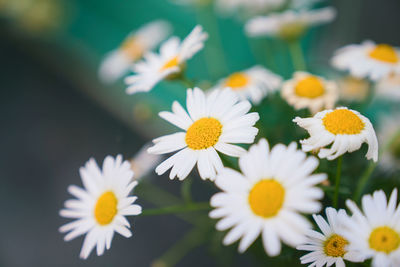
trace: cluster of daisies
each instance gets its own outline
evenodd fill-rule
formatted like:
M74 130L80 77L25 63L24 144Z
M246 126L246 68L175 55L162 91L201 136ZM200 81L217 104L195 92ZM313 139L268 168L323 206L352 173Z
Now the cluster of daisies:
M397 203L397 188L393 191L388 201L382 190L363 196L361 210L351 199L346 202L349 213L329 207L325 209L326 219L317 213L321 212L324 192L319 185L327 181L326 173L315 173L319 165L319 159L333 160L343 155L360 149L363 143L368 144L367 159L378 162L378 140L371 121L357 111L338 105L338 100L345 100L340 88L355 87L360 88L363 81L367 88L372 83L385 89L383 95L390 95L390 86L381 86L400 75L400 51L389 45L368 41L358 45L350 45L338 50L332 60L333 67L349 73L348 79L339 82L303 71L296 71L291 79L284 81L282 77L259 65L231 73L206 90L195 87L187 89L185 107L175 100L170 111L161 111L158 116L177 127L177 132L154 139L151 145L147 145L130 161L123 161L122 156L106 157L101 169L92 158L79 170L84 189L73 185L67 189L75 198L66 201L60 216L75 219L59 228L68 241L85 234L80 257L86 259L95 248L98 256L110 247L115 232L125 237L131 237L130 224L125 216L140 215L143 209L135 203L137 197L131 194L139 179L152 170L161 176L169 170L169 178L183 180L196 168L200 177L212 181L220 191L211 197L209 218L218 219L216 230L228 231L223 241L226 246L239 240L238 251L244 253L260 236L267 255L276 256L280 254L283 245L310 252L299 259L301 263L313 266L345 266L345 261L362 262L372 258L372 266L400 266L400 209ZM188 61L203 48L209 35L198 25L182 40L175 36L165 40L172 28L166 21L154 21L130 34L120 47L107 55L100 68L100 77L107 83L123 77L130 69L135 73L125 78L128 94L150 91L163 81L184 79ZM261 115L252 109L262 104L263 99L277 92L295 110L307 110L309 117L294 117L292 121L308 132L309 138L300 141L301 149L295 141L287 145L277 144L271 148L266 138L254 142L259 131L256 124ZM287 11L253 18L246 23L245 30L249 36L269 35L288 40L298 38L311 26L331 21L335 16L335 9L325 8L318 10ZM385 135L400 137L398 123L388 122L393 125ZM239 171L226 165L226 157L238 158ZM398 165L398 157L382 155L389 164ZM320 231L313 230L313 225L306 217L311 214ZM400 152L400 141L391 144L395 153ZM159 53L153 50L159 45ZM173 154L163 159L164 154Z

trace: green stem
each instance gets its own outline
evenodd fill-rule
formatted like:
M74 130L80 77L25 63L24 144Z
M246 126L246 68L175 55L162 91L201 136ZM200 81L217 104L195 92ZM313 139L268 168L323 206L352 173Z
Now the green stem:
M289 41L288 40L288 45L294 69L298 71L301 70L306 70L306 67L304 55L301 45L300 39L295 39L297 40Z
M159 208L143 210L144 211L140 214L143 216L166 215L164 214L176 214L180 213L198 211L205 210L209 210L210 206L208 202L200 202L198 203L191 203L187 204L170 206Z
M184 75L182 75L179 79L184 86L188 88L192 88L196 86L195 85L194 81L193 81L189 79Z
M376 162L371 161L368 166L368 167L363 174L360 179L356 188L353 198L354 201L358 201L360 199L361 195L363 192L377 164ZM400 138L400 131L399 129L380 151L379 153L379 157L396 142L397 139Z
M192 202L191 191L191 186L193 181L192 177L188 177L182 182L181 187L181 194L183 199L185 203L190 203Z
M334 208L337 208L338 204L339 191L341 175L342 165L343 156L340 156L338 159L337 163L336 180L335 185L335 189L333 203Z

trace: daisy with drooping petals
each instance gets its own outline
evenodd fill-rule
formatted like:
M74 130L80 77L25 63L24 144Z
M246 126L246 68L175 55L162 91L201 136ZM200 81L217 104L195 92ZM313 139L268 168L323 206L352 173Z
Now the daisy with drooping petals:
M390 100L400 101L400 74L392 74L385 78L384 78L377 83L376 88L376 96L384 98Z
M268 93L276 91L281 85L282 79L279 75L277 75L261 66L254 66L254 67L238 72L236 72L225 78L220 81L216 87L221 89L228 87L239 96L239 98L244 100L248 99L255 104L259 104L261 101Z
M159 82L164 79L172 78L181 74L184 69L186 61L193 57L193 56L204 47L204 43L208 36L203 30L201 26L197 25L187 37L181 42L178 37L172 37L162 44L160 48L160 54L158 55L150 52L144 55L144 60L133 65L133 71L137 73L128 77L124 80L128 85L126 91L129 95L138 92L148 92Z
M230 168L225 168L218 174L215 184L223 191L212 196L210 203L215 209L208 214L212 218L222 218L216 225L217 230L223 231L232 228L222 241L226 246L240 239L239 252L243 252L261 235L266 253L270 256L277 256L281 250L281 241L290 246L295 247L305 242L305 234L311 227L311 223L299 213L315 213L320 211L322 205L317 201L323 197L323 191L315 186L326 179L326 174L312 174L319 164L318 160L314 156L307 157L303 151L297 149L297 145L293 142L287 147L281 144L276 145L270 151L268 143L265 139L261 139L258 144L252 145L247 153L240 157L239 164L242 174Z
M386 44L376 44L371 41L365 41L360 44L354 44L346 46L336 51L332 59L332 65L340 70L349 71L351 75L360 78L368 78L374 81L377 81L388 76L393 73L400 74L400 51L399 49Z
M115 159L110 156L106 157L103 164L103 168L101 171L94 159L90 159L85 166L80 169L80 175L85 189L72 185L68 187L68 191L77 198L65 201L65 209L60 210L60 216L76 220L64 225L58 230L62 233L67 233L63 240L69 241L81 235L86 234L80 254L81 258L86 259L90 254L92 250L96 247L97 255L102 255L105 249L110 249L114 231L128 238L132 235L129 229L130 225L125 216L132 215L137 215L141 213L141 206L133 204L138 197L129 196L132 189L137 185L136 181L132 181L133 174L128 161L122 162L122 156L118 155Z
M157 20L146 24L137 30L129 34L123 42L120 47L112 51L106 55L100 66L99 76L103 82L112 82L123 76L129 69L132 63L138 60L147 52L153 49L171 33L171 27L169 23L161 20Z
M338 98L338 91L336 83L332 81L328 81L323 78L304 72L294 72L294 78L285 82L282 88L281 94L284 99L297 110L304 108L308 108L313 115L321 110L333 108Z
M364 257L361 252L348 250L349 241L343 236L343 221L346 216L346 212L342 209L337 212L334 208L328 207L326 210L327 221L320 215L312 215L315 221L322 232L322 233L310 229L306 235L307 239L306 243L297 247L298 250L311 251L300 258L302 264L307 264L311 263L309 267L318 266L330 266L334 264L338 267L344 267L345 265L344 260L355 262L360 262L364 261Z
M367 259L372 258L372 267L393 267L400 266L400 209L397 203L397 189L394 189L388 202L385 193L381 190L376 191L371 195L364 195L362 199L362 212L353 201L347 200L346 204L352 213L352 216L346 219L344 236L349 242L349 250L353 249L361 252Z
M381 123L379 127L378 134L378 141L387 149L384 149L379 161L379 166L383 169L388 172L392 172L400 169L400 114L397 114L390 117L386 117L382 118Z
M310 138L301 141L303 151L307 152L319 149L318 157L332 160L347 152L353 152L359 149L365 141L368 145L368 150L366 156L367 159L372 159L376 162L378 159L378 144L376 135L373 127L369 119L362 115L358 112L344 107L340 107L333 110L327 110L317 113L314 117L308 118L304 118L296 117L293 121L301 127L305 128L310 134ZM332 143L331 148L323 148Z
M181 180L185 179L196 163L201 178L214 180L216 175L223 167L222 161L216 151L234 157L238 157L244 153L244 149L231 143L241 143L246 144L253 143L255 137L258 132L257 128L253 127L260 117L257 112L247 113L251 108L251 104L247 101L238 101L237 95L228 89L222 90L216 90L207 96L199 88L187 89L187 97L186 105L188 114L179 103L175 101L172 106L172 112L161 112L159 116L182 129L183 131L158 138L153 140L154 146L148 149L148 153L161 154L168 153L181 150L160 164L156 169L157 174L161 175L172 167L169 177L172 179L176 176Z
M289 40L296 39L303 35L308 28L312 26L323 24L330 22L336 17L336 10L332 6L315 10L302 10L296 11L292 10L288 10L282 13L274 13L268 16L256 17L250 20L246 23L245 28L247 35L251 37L264 36L278 37L285 40Z

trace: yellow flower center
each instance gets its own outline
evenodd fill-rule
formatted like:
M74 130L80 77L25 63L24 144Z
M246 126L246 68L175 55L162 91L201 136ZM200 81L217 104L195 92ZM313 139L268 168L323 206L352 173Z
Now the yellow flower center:
M398 136L393 142L391 146L390 150L392 154L396 159L400 159L400 136Z
M160 68L160 72L164 71L165 70L179 65L178 58L176 55L175 57L174 57L168 61Z
M341 134L352 135L359 134L364 128L364 122L353 112L349 110L345 109L338 109L326 114L322 120L324 126L326 130L336 135Z
M324 94L325 91L324 86L320 79L314 76L309 76L299 81L295 87L295 92L297 96L308 98L316 98Z
M118 201L114 193L110 191L108 191L104 193L99 197L95 206L94 215L96 220L98 224L102 225L106 225L112 222L113 219L117 213L117 207Z
M266 218L276 216L284 203L285 191L284 187L280 183L273 179L263 179L253 186L249 193L248 200L252 211L257 215Z
M136 60L143 56L144 50L144 48L142 44L134 37L129 37L123 42L120 48L131 60Z
M250 79L248 75L243 73L238 72L232 74L226 79L225 84L226 87L230 87L231 89L236 90L240 89L245 86L249 84Z
M303 35L306 29L306 25L303 23L298 21L296 22L287 23L283 25L280 27L278 34L282 39L289 40L297 39L299 36Z
M386 44L378 44L380 45L376 45L376 46L373 50L369 52L369 56L374 59L385 62L390 63L397 63L399 60L396 50L391 46Z
M400 237L398 233L391 228L387 226L381 226L383 227L378 227L374 229L370 235L369 240L369 242L370 248L380 252L383 252L388 254L399 247L400 243Z
M326 240L323 245L324 252L327 256L336 257L343 257L346 252L345 250L345 246L349 244L349 243L346 239L341 236L337 234L334 234Z
M196 150L200 150L205 149L214 145L217 143L222 132L222 125L217 119L213 118L201 118L193 123L189 128L186 133L185 140L189 148Z

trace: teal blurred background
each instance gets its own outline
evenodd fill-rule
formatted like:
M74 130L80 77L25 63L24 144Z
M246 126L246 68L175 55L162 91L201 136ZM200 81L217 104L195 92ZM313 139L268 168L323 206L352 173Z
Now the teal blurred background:
M156 117L158 111L168 109L175 98L183 102L185 89L181 84L163 82L148 94L126 95L122 80L110 86L100 83L97 75L98 67L104 55L118 46L130 31L149 21L162 18L171 22L174 29L173 34L183 38L196 24L201 23L210 36L205 49L189 61L187 75L199 81L206 87L231 72L247 68L257 63L262 64L288 79L293 70L285 44L280 41L268 39L246 39L243 30L243 18L235 15L222 17L215 14L211 6L198 7L177 5L164 0L129 1L71 0L0 0L0 55L2 70L0 74L2 126L0 136L1 157L0 162L2 184L0 188L0 266L148 266L189 229L187 224L171 215L151 218L134 218L132 239L115 238L111 250L101 257L91 256L88 261L78 260L81 238L65 244L57 230L65 221L58 216L58 211L69 196L65 190L69 184L80 184L78 170L92 155L99 163L107 155L123 154L125 158L132 156L145 142L172 128ZM329 75L333 73L329 66L329 59L334 50L346 44L371 39L377 42L399 45L400 1L396 0L340 0L323 2L322 6L333 5L338 9L338 18L331 24L311 29L302 40L310 70ZM202 247L187 255L178 266L219 266L207 252L208 247ZM179 182L151 175L154 182L172 192L178 192ZM238 267L253 260L247 256L238 256Z

